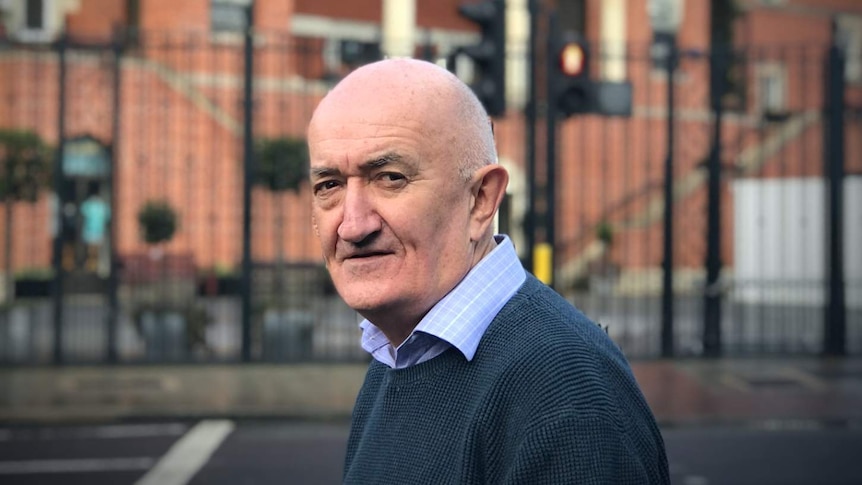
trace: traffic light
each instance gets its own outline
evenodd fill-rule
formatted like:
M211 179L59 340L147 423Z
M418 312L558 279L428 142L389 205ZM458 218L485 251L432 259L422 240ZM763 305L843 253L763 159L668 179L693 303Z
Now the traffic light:
M596 87L590 78L589 69L589 47L583 39L571 32L560 36L555 36L551 39L550 46L549 74L552 86L550 103L564 118L572 115L593 112L595 108Z
M474 75L475 81L470 85L490 116L504 115L505 109L505 0L486 0L459 5L458 11L464 17L480 26L481 32L481 41L477 44L460 48L458 52L472 58L474 65Z

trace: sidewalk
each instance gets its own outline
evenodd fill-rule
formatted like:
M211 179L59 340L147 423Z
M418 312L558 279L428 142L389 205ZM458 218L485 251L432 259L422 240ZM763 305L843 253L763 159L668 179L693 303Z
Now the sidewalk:
M633 369L645 395L659 422L664 425L721 424L761 422L768 424L816 422L823 424L862 424L862 358L827 359L812 357L800 358L699 359L634 363Z
M55 423L180 418L228 417L232 418L347 419L365 372L365 364L319 364L287 365L251 364L245 365L86 366L0 368L0 423ZM659 422L664 426L779 421L812 421L830 423L862 422L862 358L827 359L807 358L761 359L673 360L637 361L632 364L636 376Z

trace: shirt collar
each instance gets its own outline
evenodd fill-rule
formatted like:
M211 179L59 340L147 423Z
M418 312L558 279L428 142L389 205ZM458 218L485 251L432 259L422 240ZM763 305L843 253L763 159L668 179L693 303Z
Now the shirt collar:
M447 342L458 349L468 361L473 359L481 337L490 323L504 305L517 291L526 279L526 274L516 253L511 239L504 235L495 236L497 246L476 265L472 268L460 283L437 303L431 309L419 323L411 334L421 332ZM367 319L359 323L363 331L361 346L379 360L395 360L396 353L403 348L393 349L382 331Z

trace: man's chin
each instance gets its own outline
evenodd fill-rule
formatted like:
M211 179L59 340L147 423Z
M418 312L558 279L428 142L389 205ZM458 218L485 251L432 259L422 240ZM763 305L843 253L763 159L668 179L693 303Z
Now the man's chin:
M393 295L386 288L379 287L371 288L368 282L357 283L342 285L335 284L339 294L344 302L352 309L360 313L373 313L377 312L391 304L390 300Z

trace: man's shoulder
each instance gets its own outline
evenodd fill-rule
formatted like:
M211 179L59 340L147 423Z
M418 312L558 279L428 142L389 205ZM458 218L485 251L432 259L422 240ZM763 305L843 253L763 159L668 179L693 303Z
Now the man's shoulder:
M610 374L630 374L630 368L621 350L603 329L557 293L534 278L529 276L523 287L499 314L488 330L480 347L488 364L497 368L522 369L515 374L528 373L523 377L531 379L546 375L548 369L563 369L572 370L582 375L594 375L602 380L600 376ZM535 370L535 375L529 376L529 369Z
M609 341L607 334L595 323L571 303L529 274L527 279L522 287L500 312L489 330L489 335L493 337L495 332L502 333L506 340L521 346L522 341L533 342L540 342L543 346L559 344L569 346L585 340L605 343Z

